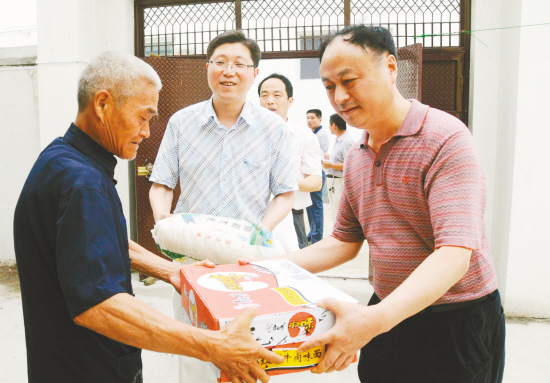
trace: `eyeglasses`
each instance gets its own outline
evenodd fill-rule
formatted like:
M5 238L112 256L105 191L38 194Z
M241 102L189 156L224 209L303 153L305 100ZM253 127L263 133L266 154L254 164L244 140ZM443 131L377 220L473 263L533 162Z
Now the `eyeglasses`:
M208 61L208 63L213 64L214 68L217 70L226 70L230 65L232 69L236 72L242 73L242 72L246 71L246 69L251 67L255 67L255 65L249 65L241 63L234 63L230 64L224 61Z

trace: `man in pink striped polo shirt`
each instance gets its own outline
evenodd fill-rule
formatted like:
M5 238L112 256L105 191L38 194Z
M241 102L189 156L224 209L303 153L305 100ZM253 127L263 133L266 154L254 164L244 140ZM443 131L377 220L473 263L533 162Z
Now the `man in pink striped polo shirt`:
M362 349L358 369L361 382L484 383L502 381L504 362L504 320L492 258L484 227L485 182L472 137L465 125L450 115L417 102L404 99L396 88L397 68L396 51L391 33L380 27L351 26L333 35L322 45L320 74L332 106L350 125L364 130L363 138L349 150L344 167L344 190L332 236L289 256L291 260L312 272L326 270L353 259L367 239L374 267L373 285L375 292L368 306L359 306L328 299L318 303L336 313L337 321L332 330L303 343L302 350L322 344L330 345L327 354L314 372L329 372L346 368L358 350Z

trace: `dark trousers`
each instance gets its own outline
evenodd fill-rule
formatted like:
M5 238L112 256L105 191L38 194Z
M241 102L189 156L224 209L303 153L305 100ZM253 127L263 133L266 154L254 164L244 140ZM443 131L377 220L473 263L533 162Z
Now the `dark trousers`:
M322 191L312 192L310 194L312 202L312 205L306 208L309 223L310 227L310 232L307 237L312 244L319 241L323 238L323 225L324 219L323 208ZM323 170L322 175L323 186L325 185L326 175Z
M293 221L298 240L299 248L302 249L308 246L308 242L306 233L304 215L304 209L296 210L292 209Z
M359 378L362 383L496 383L502 382L504 366L505 321L499 293L497 289L485 299L469 306L441 312L428 308L404 321L388 332L377 336L361 350L358 368ZM380 302L375 293L370 300L369 306Z

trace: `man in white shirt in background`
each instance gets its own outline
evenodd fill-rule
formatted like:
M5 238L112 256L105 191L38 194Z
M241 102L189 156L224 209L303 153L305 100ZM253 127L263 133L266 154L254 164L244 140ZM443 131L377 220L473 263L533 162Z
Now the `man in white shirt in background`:
M323 192L326 187L325 183L326 179L326 175L324 171L322 171L322 176L323 190L310 193L312 201L312 205L307 208L308 219L310 227L310 231L307 236L308 240L311 244L315 243L323 239L324 208L323 207ZM321 124L322 120L322 112L318 109L311 109L306 112L307 124L318 140L322 152L319 158L319 162L324 159L324 153L328 153L329 145L328 134Z
M286 121L289 129L293 151L293 160L296 166L299 190L295 192L295 200L291 218L290 213L274 230L274 237L281 241L286 252L296 251L308 245L305 228L304 215L304 209L312 204L310 192L320 191L322 187L322 169L319 160L321 149L318 141L314 134L307 128L297 126L288 121L288 110L293 102L293 88L291 83L285 76L278 74L272 74L260 82L258 89L261 105L266 108L276 113Z
M325 158L322 162L323 167L326 169L327 185L333 224L335 224L339 205L343 189L343 171L344 161L347 153L354 143L354 139L346 129L347 128L345 120L337 114L333 114L330 118L329 123L329 128L332 134L336 136L336 141L330 155L327 153L324 154Z

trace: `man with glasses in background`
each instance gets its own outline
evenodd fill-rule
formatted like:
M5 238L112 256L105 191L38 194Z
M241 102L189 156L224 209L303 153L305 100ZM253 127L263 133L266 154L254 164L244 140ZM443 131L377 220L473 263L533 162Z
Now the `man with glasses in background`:
M213 94L210 99L182 109L171 117L161 144L150 180L154 183L150 191L150 199L155 222L169 216L175 188L179 179L181 191L174 213L198 213L246 220L270 232L290 211L294 203L294 190L298 190L289 132L285 122L281 117L265 108L246 101L246 95L259 71L260 50L256 42L245 37L241 31L228 31L214 38L209 44L207 50L207 61L208 82ZM203 362L190 358L180 357L180 382L217 382L217 372ZM173 301L176 319L189 323L182 310L180 296L176 294ZM269 203L271 193L276 197Z

